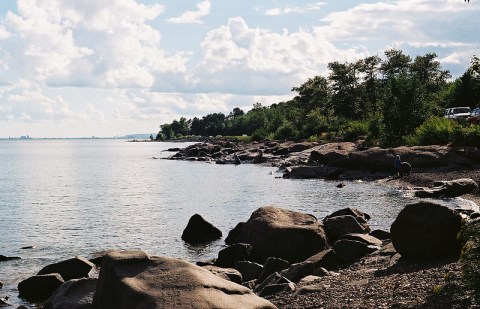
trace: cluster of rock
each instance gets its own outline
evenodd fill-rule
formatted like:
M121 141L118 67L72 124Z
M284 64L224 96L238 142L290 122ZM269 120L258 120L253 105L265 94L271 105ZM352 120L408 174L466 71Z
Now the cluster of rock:
M262 297L285 291L299 293L310 292L308 285L297 291L297 284L302 280L334 275L337 270L373 257L391 266L401 258L420 261L439 259L459 255L461 247L457 237L463 222L478 216L478 211L460 212L434 203L421 201L407 206L400 212L388 231L376 230L372 231L368 223L370 216L356 209L347 208L335 212L321 220L312 215L271 206L262 207L253 212L247 221L238 223L228 234L225 240L227 246L219 252L215 261L193 264L182 260L148 255L141 251L112 251L99 258L90 260L78 257L44 267L35 275L19 283L18 288L20 297L33 302L44 302L45 309L66 308L196 308L276 308ZM192 216L181 236L184 241L195 244L211 241L222 237L222 232L197 214Z
M456 147L432 145L432 146L401 147L385 149L377 147L365 148L361 142L339 142L322 144L307 142L282 142L270 140L266 141L243 144L224 141L206 142L195 144L183 149L169 149L177 153L168 158L175 160L204 161L220 164L236 164L234 154L243 162L266 164L279 167L284 170L284 178L370 179L379 179L391 175L395 156L400 155L403 161L409 162L416 169L440 168L445 171L468 167L480 167L480 150L475 147Z
M346 208L333 213L320 221L311 215L269 206L263 207L253 212L248 221L239 223L228 235L225 241L229 246L219 252L218 257L214 263L198 263L217 275L241 284L251 289L260 296L264 297L278 292L295 291L298 282L307 277L311 280L322 276L335 275L335 271L346 267L360 260L375 257L376 261L382 260L393 266L400 258L421 261L429 261L459 255L460 245L457 236L461 228L462 219L465 215L441 205L428 202L421 202L408 205L401 211L392 225L390 232L379 230L372 231L368 225L369 215L354 209Z

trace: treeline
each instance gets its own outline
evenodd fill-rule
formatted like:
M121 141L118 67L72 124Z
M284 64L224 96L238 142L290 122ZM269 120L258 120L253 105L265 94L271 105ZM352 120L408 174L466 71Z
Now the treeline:
M478 57L473 56L469 67L462 76L453 81L449 81L451 76L448 70L443 70L434 52L412 58L399 50L393 49L385 51L383 59L378 56L372 56L353 62L333 62L328 64L329 76L316 76L291 90L299 94L290 101L277 103L267 107L255 102L252 109L246 113L238 107L227 115L220 113L209 114L200 118L187 119L183 117L170 123L161 125L156 139L172 139L191 135L202 136L249 136L252 140L273 139L305 139L327 141L334 139L351 140L363 137L372 145L393 146L408 143L412 144L423 143L417 136L421 128L425 137L425 122L434 120L433 131L436 125L444 126L451 120L434 118L443 116L444 108L458 106L468 106L472 108L480 106L480 61ZM459 143L463 140L458 135L469 134L478 129L472 129L465 123L454 129L466 132L455 133Z

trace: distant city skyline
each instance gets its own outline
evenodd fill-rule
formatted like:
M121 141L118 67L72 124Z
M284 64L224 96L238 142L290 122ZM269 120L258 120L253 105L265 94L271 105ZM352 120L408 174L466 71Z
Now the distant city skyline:
M248 111L257 102L266 105L288 100L295 95L290 89L317 75L328 76L327 63L334 61L352 61L372 55L382 55L389 47L399 49L413 57L435 51L444 69L449 69L455 79L467 69L471 55L480 54L480 42L478 38L480 1L432 0L295 1L291 0L234 2L211 0L200 1L104 0L63 1L59 0L1 0L0 5L0 137L87 137L92 136L107 137L156 132L159 125L181 117L192 118L216 112L229 113L236 106Z

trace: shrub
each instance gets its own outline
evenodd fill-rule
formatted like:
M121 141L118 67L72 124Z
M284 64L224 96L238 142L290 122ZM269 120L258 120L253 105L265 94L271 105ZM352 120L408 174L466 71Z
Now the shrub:
M453 120L445 118L439 117L432 117L426 121L416 129L414 134L407 136L405 139L406 144L411 145L429 145L434 144L441 145L445 145L458 140L462 133L462 128L460 124Z
M345 128L343 134L343 139L347 141L352 141L358 138L358 137L367 135L369 130L369 125L367 122L361 121L351 121Z
M480 222L476 221L468 224L464 224L460 236L463 245L461 254L462 274L463 281L466 285L474 290L476 297L480 299L480 226L479 228Z

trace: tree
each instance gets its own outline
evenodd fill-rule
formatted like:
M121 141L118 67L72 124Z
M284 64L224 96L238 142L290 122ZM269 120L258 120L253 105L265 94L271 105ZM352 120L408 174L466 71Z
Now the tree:
M374 114L378 112L379 106L378 102L379 100L380 90L379 75L381 59L377 56L371 56L359 61L359 70L363 75L363 86L364 118L367 118L369 114Z
M405 137L410 134L414 133L415 129L431 116L431 108L427 99L427 91L425 85L420 82L418 78L412 78L406 74L402 74L388 80L384 94L383 122L385 130L384 134L385 140L385 144L390 145L400 145Z
M347 63L343 64L338 62L334 62L327 65L330 70L329 80L332 88L332 97L331 99L334 112L335 115L349 119L359 119L363 113L361 106L359 92L359 78L357 74L359 68L358 63Z
M299 94L294 99L298 104L300 108L304 109L306 115L312 110L317 109L325 110L326 115L330 108L330 104L331 90L326 79L320 76L316 76L309 79L304 83L298 87L294 87L291 89Z
M405 55L402 51L394 49L390 49L385 52L386 60L381 63L380 69L383 75L383 78L385 81L393 77L395 77L408 72L411 61L411 56Z

